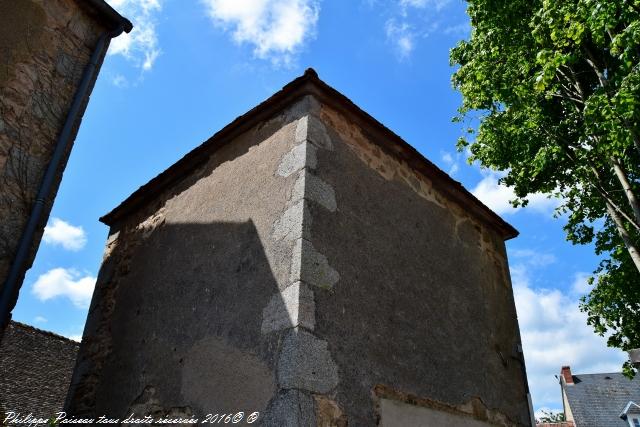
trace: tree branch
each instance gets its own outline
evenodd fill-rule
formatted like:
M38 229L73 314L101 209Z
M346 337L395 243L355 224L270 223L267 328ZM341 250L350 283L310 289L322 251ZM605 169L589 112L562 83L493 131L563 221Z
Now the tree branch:
M583 104L581 103L583 102L578 99L574 98L569 95L561 93L549 93L550 96L561 99L567 100L572 102L572 104L578 113L582 113L581 112L580 108L574 103Z
M571 68L567 66L567 67L572 75L572 77L570 77L559 68L557 70L560 75L563 76L566 81L576 89L576 92L572 91L580 100L583 105L584 103L584 94L581 87L578 82L574 72Z
M603 181L599 173L595 167L591 166L593 172L597 179L597 181L594 185L595 187L604 199L606 203L610 205L615 211L629 222L636 229L640 230L640 223L638 223L625 212L618 204L614 202L609 193L603 186Z
M607 210L610 216L615 224L618 231L625 245L638 272L640 272L640 252L631 238L616 210L607 202Z
M616 175L622 186L630 206L635 216L636 222L640 224L640 207L638 201L628 180L622 164L620 162L618 158L612 156L611 160L612 166Z
M585 60L591 67L595 73L598 78L601 88L605 89L607 85L607 81L603 72L599 68L596 63L595 57L593 55L590 49L585 45L584 50L587 56Z
M604 198L605 202L621 216L625 219L635 228L640 231L640 220L635 220L624 211L612 198L604 186L604 181L596 168L591 163L589 167L593 174L596 180L592 184L599 194ZM563 152L572 163L578 164L577 160L573 155L569 146L556 136L555 138L558 142ZM547 133L547 135L553 138L550 134L547 129L543 128L543 132Z

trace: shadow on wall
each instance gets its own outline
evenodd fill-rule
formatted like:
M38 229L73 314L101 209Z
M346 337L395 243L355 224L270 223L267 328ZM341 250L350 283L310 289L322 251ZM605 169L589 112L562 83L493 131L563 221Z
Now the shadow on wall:
M122 218L110 213L102 219L118 232L107 243L107 254L100 271L66 405L67 412L78 416L107 415L120 418L132 412L181 412L199 415L213 411L261 411L276 393L275 364L283 332L263 333L263 310L271 311L272 330L284 331L293 324L278 285L288 285L293 242L282 240L261 242L258 230L265 236L271 233L272 220L269 215L280 212L286 196L280 181L266 188L262 173L274 173L264 168L277 167L284 153L268 140L272 138L292 139L294 129L286 127L309 111L311 99L307 96L272 118L248 129L243 125L223 129L203 144L208 150L193 150L169 170L190 172L157 194L150 186L141 188L150 198L140 198L140 192L131 196L128 204L145 207L138 212L118 211ZM256 198L253 191L283 191L278 197ZM171 180L170 174L162 173L158 180ZM165 202L171 199L176 201L170 209ZM264 206L254 206L258 198Z
M281 321L292 325L280 296L278 286L253 221L238 223L190 224L161 223L151 230L125 230L121 232L111 253L105 260L100 271L66 405L67 413L79 416L105 415L122 418L132 413L159 416L169 414L202 416L211 412L263 411L276 391L275 367L279 333L262 335L263 311L273 298L283 309Z

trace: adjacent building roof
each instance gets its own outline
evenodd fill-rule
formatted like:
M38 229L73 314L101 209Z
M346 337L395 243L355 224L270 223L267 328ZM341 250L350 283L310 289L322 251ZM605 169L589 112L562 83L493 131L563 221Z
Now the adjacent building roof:
M632 401L630 401L625 407L621 413L620 416L621 419L626 419L629 414L640 414L640 405Z
M41 330L12 320L6 329L0 347L0 412L20 412L24 417L30 413L37 417L48 418L62 410L72 375L79 343L53 333Z
M76 0L77 3L90 14L94 16L99 21L103 23L109 30L114 30L121 26L123 30L128 33L132 30L133 26L129 20L121 15L107 3L103 0Z
M619 417L630 401L640 401L640 378L630 380L621 373L605 373L601 374L593 374L573 375L573 384L562 384L567 397L570 409L577 427L628 427L628 423Z
M379 145L383 151L405 162L411 167L428 177L439 191L460 204L467 210L496 229L505 240L518 235L518 231L492 211L475 197L458 182L454 180L401 138L340 93L322 81L313 69L308 69L303 75L289 83L284 88L262 103L245 114L239 117L163 172L141 187L117 207L100 219L105 224L112 225L147 203L163 190L175 183L188 173L208 160L213 152L231 141L237 136L261 122L269 119L304 96L312 95L321 102L345 115L348 119L367 131L371 141Z

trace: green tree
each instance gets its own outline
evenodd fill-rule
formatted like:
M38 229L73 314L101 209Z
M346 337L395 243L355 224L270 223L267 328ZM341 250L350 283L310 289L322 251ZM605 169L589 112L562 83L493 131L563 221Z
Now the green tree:
M556 412L543 410L542 415L539 420L535 420L538 422L545 423L555 423L562 422L566 421L564 413L560 412Z
M454 85L464 96L457 121L479 119L479 125L457 143L459 149L469 146L471 153L470 162L479 161L483 166L507 172L501 182L514 188L516 199L512 202L515 206L527 204L527 196L540 191L563 201L556 214L567 214L565 229L569 241L578 244L594 243L596 253L604 257L596 272L592 290L582 301L581 308L588 313L588 323L600 334L610 334L608 345L626 350L640 346L640 169L640 0L467 0L472 29L470 40L460 42L451 52L451 64L459 66L452 79ZM627 363L626 372L632 374L632 367Z

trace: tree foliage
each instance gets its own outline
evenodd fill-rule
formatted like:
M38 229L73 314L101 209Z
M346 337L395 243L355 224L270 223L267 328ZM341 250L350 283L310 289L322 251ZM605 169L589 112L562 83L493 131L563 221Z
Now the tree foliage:
M560 412L557 412L542 410L542 416L538 419L535 421L542 423L555 423L562 422L566 421L564 413Z
M625 350L640 347L640 209L638 201L640 194L640 0L499 0L467 0L472 29L470 40L460 42L451 52L451 64L459 66L453 77L453 84L464 96L457 121L478 117L479 127L469 129L470 137L459 140L458 149L468 146L472 154L470 160L507 173L501 182L513 188L516 196L513 205L527 205L527 195L540 192L557 197L563 202L557 213L568 217L565 229L568 240L577 244L593 243L603 261L595 272L592 291L582 301L581 308L588 313L588 321L600 335L609 335L608 344Z

